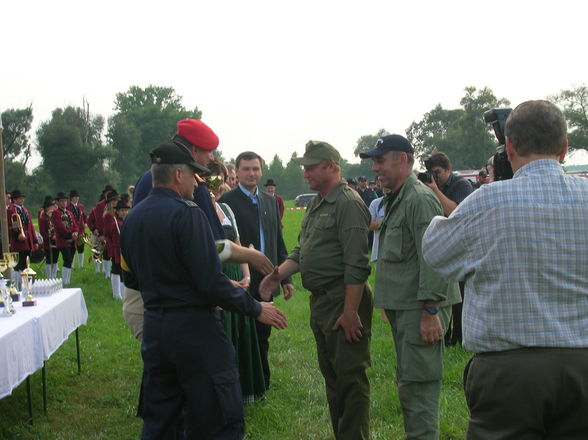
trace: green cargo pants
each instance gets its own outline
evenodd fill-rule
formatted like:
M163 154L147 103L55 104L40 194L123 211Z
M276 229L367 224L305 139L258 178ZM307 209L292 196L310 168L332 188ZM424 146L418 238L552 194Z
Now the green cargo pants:
M336 440L368 440L369 433L370 387L366 372L370 364L369 343L370 345L373 304L372 295L368 285L366 284L358 311L363 327L363 336L359 342L351 343L347 342L342 327L333 332L332 328L343 311L344 301L344 285L341 284L327 290L313 293L310 298L310 325L316 341L319 366L324 378L332 425Z
M386 314L390 323L395 344L397 357L396 376L399 397L403 413L405 434L407 439L434 440L439 439L439 406L441 383L443 372L444 343L443 339L434 344L426 344L421 340L419 327L422 309L416 310L386 310ZM451 306L445 306L439 311L439 315L443 329L447 329L451 316Z

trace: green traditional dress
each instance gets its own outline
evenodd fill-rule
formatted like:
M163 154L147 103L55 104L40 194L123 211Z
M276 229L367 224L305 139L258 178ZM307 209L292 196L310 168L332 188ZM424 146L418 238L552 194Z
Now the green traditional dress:
M256 397L263 397L266 390L256 329L254 318L237 313L223 310L222 315L225 330L234 345L236 352L244 403L253 403ZM218 203L225 216L225 220L222 224L227 239L235 241L238 236L238 231L233 212L225 203ZM222 270L231 280L238 281L242 280L243 276L240 264L232 263L222 263Z

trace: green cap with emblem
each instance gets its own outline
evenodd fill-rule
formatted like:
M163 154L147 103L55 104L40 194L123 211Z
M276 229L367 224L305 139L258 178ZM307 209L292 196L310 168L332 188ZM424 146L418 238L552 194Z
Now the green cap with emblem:
M314 165L326 160L329 160L338 163L341 158L339 152L334 147L327 143L322 141L311 141L306 144L306 149L304 155L296 160L299 165Z

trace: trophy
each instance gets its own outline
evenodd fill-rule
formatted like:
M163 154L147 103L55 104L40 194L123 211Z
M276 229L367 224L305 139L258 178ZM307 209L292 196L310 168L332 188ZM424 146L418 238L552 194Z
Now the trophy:
M7 266L12 269L18 264L19 256L18 252L6 252L8 253L3 253L3 258L6 262Z
M25 307L32 306L36 306L37 303L32 294L32 286L35 280L36 272L30 268L30 261L28 256L26 262L26 268L21 273L21 279L23 295L25 295L25 298L22 304L24 308Z
M207 185L209 190L209 194L214 204L215 198L215 197L214 193L217 192L224 182L222 176L214 175L212 176L207 176L205 179Z
M9 293L6 287L6 280L0 276L0 308L2 309L0 313L0 317L11 317L16 311L13 304ZM0 263L0 270L3 266L5 271L6 267Z

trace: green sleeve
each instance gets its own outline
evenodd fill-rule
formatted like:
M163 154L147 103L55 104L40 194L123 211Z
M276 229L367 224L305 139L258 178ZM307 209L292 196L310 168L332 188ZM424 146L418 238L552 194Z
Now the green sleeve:
M419 265L419 285L417 293L417 300L424 301L428 300L441 302L447 299L448 282L434 271L424 260L422 250L422 242L423 236L429 224L435 215L442 215L441 206L437 198L431 193L431 196L423 194L416 198L412 203L409 211L411 218L412 233L416 249Z
M370 220L371 218L368 210L363 201L355 199L341 201L337 208L337 224L339 239L343 251L344 279L344 284L361 284L365 283L369 276L371 268L370 269L368 254L368 236Z

